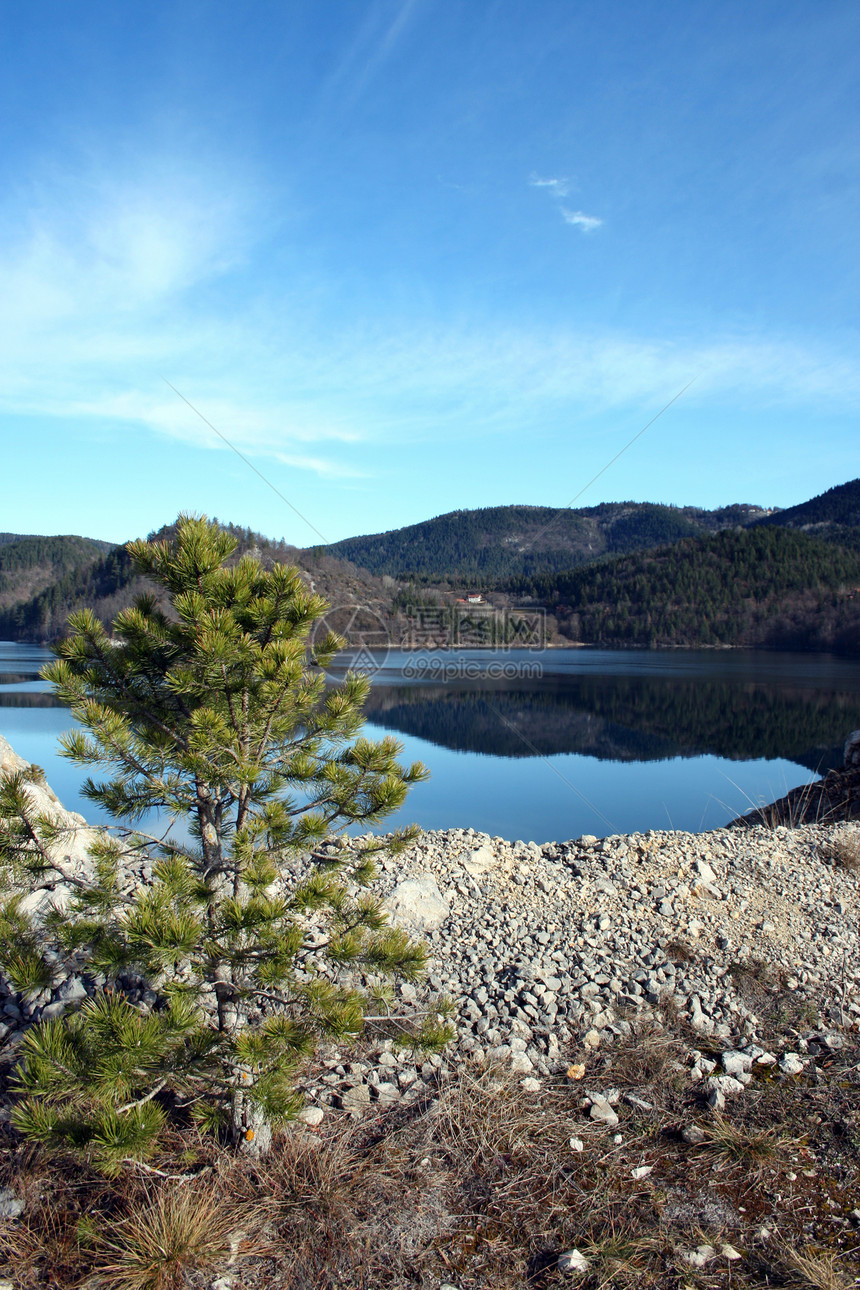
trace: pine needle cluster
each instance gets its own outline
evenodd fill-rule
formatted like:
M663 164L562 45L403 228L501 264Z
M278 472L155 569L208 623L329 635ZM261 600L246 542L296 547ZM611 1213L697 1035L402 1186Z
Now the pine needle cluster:
M105 774L85 781L84 794L120 822L100 834L82 871L64 861L63 829L49 811L35 811L31 786L38 773L9 775L0 787L0 856L6 893L0 909L0 965L15 989L34 999L69 972L88 982L88 997L78 1009L30 1029L22 1044L15 1125L31 1138L84 1151L109 1172L152 1153L168 1116L188 1116L254 1152L266 1151L273 1127L297 1110L296 1073L321 1039L351 1041L361 1032L370 1001L391 1010L391 978L417 979L425 968L426 950L388 922L370 887L379 838L338 836L353 826L373 826L403 804L409 787L427 776L421 764L400 767L398 742L360 737L368 678L350 673L340 686L327 685L325 670L345 642L332 634L311 638L327 605L307 589L296 570L247 558L228 564L236 540L205 518L182 517L173 543L133 542L127 548L137 568L170 596L165 610L148 594L116 617L110 635L89 610L75 614L44 675L71 709L79 728L61 739L64 754ZM404 1042L438 1048L450 1036L440 1011L398 1022ZM32 912L22 898L48 875L66 891L63 907ZM405 829L383 844L394 853L409 844L415 833ZM158 837L144 831L154 817L170 826Z

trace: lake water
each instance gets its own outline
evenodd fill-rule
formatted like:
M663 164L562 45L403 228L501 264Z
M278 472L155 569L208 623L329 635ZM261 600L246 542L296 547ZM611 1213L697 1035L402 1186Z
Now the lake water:
M404 745L402 760L425 762L432 778L412 791L403 811L385 826L414 821L425 828L467 827L508 838L538 841L666 828L702 831L720 826L755 805L768 802L840 764L845 735L860 726L860 663L830 656L749 651L615 651L581 649L538 651L452 651L432 656L393 652L378 660L367 710L369 737L394 732ZM72 724L66 709L58 705L37 675L50 652L35 646L0 642L0 732L22 756L43 766L53 788L67 805L96 820L95 810L77 792L86 773L57 755L57 737Z

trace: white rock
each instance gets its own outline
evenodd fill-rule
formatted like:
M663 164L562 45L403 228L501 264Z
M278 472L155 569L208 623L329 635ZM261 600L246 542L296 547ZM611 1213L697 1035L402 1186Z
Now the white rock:
M653 1166L641 1166L634 1168L631 1172L631 1177L635 1180L640 1180L648 1176L653 1170Z
M587 1273L589 1269L589 1265L588 1261L582 1253L576 1249L572 1249L562 1253L558 1258L557 1263L557 1269L561 1272L569 1273L580 1275Z
M696 1250L684 1252L682 1256L687 1263L694 1267L703 1268L716 1257L716 1252L715 1248L709 1245L701 1245Z
M526 1092L534 1094L540 1092L542 1087L540 1080L533 1077L527 1077L520 1081L520 1085Z
M729 1244L725 1243L720 1246L719 1254L728 1261L736 1261L742 1259L742 1254Z
M298 1114L296 1118L300 1123L313 1128L318 1127L322 1122L324 1118L324 1111L318 1107L310 1106L302 1109Z
M571 1149L577 1152L582 1152L584 1148L584 1144L583 1140L577 1137L571 1137L569 1144Z
M401 881L382 904L396 924L405 924L420 931L440 926L450 915L450 905L441 893L434 875L429 872Z
M463 866L472 877L480 877L498 866L498 857L490 846L484 845L472 851L469 857L462 861Z
M785 1075L792 1076L801 1073L806 1063L795 1052L786 1052L779 1058L778 1065L779 1070Z

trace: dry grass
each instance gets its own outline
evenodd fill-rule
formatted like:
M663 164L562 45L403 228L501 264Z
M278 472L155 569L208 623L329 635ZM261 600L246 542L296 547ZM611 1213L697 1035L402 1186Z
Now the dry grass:
M576 1247L588 1259L589 1271L576 1279L577 1290L751 1290L808 1286L840 1290L860 1275L860 1233L847 1216L860 1205L860 1050L851 1034L836 1058L796 1080L756 1080L717 1117L704 1107L702 1091L677 1073L684 1041L648 1026L609 1052L565 1055L587 1065L584 1080L546 1079L539 1094L525 1094L516 1075L470 1066L411 1106L400 1104L355 1121L330 1111L319 1131L297 1130L280 1138L270 1156L254 1163L180 1134L158 1165L165 1170L209 1170L190 1184L130 1175L113 1182L9 1141L0 1152L0 1185L10 1185L27 1203L22 1220L0 1225L0 1275L11 1276L17 1290L174 1290L203 1290L221 1273L246 1290L434 1290L446 1283L464 1290L552 1290L571 1282L555 1268L561 1251ZM581 1105L584 1090L632 1089L652 1110L617 1102L618 1131L595 1124ZM690 1267L683 1254L705 1243L719 1249L727 1241L744 1255L730 1264L720 1253L702 1269ZM706 1130L698 1147L683 1142L679 1129L695 1120ZM769 1242L756 1235L763 1226L773 1231ZM235 1246L237 1227L249 1236Z
M186 1272L201 1270L230 1252L231 1237L244 1217L235 1205L230 1205L210 1189L174 1184L169 1188L154 1189L150 1202L143 1208L116 1223L108 1236L95 1236L96 1272L91 1284L101 1290L177 1290L186 1284Z
M800 1147L801 1143L797 1140L779 1136L775 1126L748 1132L721 1114L715 1114L705 1130L705 1138L698 1148L712 1155L722 1157L727 1163L740 1165L750 1170L779 1157L784 1157L789 1149Z
M854 1277L846 1274L842 1265L843 1261L837 1254L817 1252L811 1247L807 1247L802 1253L786 1247L780 1254L780 1261L783 1266L793 1277L793 1284L802 1287L810 1287L814 1290L848 1290L857 1283Z
M829 851L831 859L842 868L855 873L860 873L860 828L854 827L845 827L838 832L831 841Z

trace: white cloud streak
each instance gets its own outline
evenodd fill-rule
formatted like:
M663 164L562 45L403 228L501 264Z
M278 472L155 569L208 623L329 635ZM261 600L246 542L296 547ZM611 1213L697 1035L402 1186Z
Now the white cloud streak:
M553 197L563 198L569 194L571 185L571 181L565 177L553 178L542 178L533 172L529 179L530 186L548 190Z
M682 341L553 327L522 329L481 318L435 328L399 317L332 322L315 301L282 290L276 302L252 295L253 276L232 277L253 253L242 230L260 225L260 212L237 203L212 201L211 193L231 191L223 176L181 181L188 167L177 166L174 173L97 187L90 203L72 200L48 210L33 202L27 220L1 221L24 232L0 245L0 272L7 284L0 306L0 408L9 414L49 417L105 434L130 425L196 446L226 451L212 431L163 385L165 376L238 448L329 479L359 477L375 465L372 453L408 439L447 440L543 426L619 408L647 407L699 376L685 403L728 407L739 399L761 406L848 411L860 394L858 366L850 357L786 339L720 337Z
M592 233L602 226L603 222L601 218L578 211L574 211L560 204L569 193L572 185L570 180L565 177L554 178L550 177L544 178L532 172L529 181L530 186L545 190L559 205L560 214L566 224L579 228L583 233L588 234Z
M562 206L561 213L566 223L580 228L585 233L590 233L594 231L603 224L603 220L598 217L588 215L581 211L572 211Z

